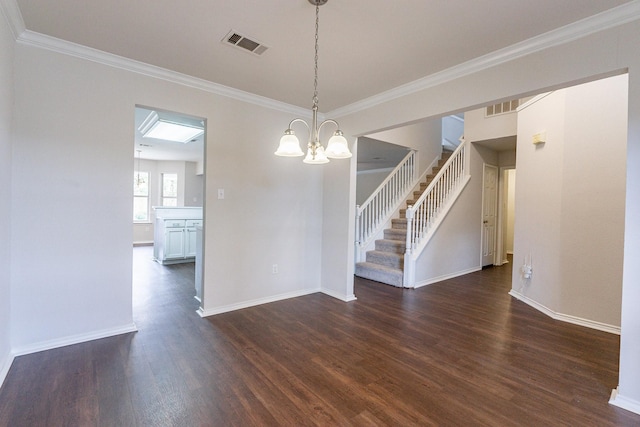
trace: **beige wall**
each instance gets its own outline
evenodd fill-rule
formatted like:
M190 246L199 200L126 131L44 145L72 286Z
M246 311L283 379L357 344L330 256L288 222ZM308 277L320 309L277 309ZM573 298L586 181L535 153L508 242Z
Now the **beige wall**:
M251 104L226 97L19 43L16 47L15 116L12 214L13 228L26 230L12 242L12 349L20 353L133 329L131 297L132 258L131 197L133 118L136 105L151 105L208 119L207 188L205 211L205 260L204 311L211 313L262 301L316 291L321 288L322 168L312 168L298 161L272 156L278 141L292 114ZM225 188L225 200L217 200L217 188ZM271 274L272 264L279 264L279 274ZM36 258L40 268L31 268ZM258 145L254 141L274 141Z
M635 338L640 334L640 315L636 307L640 297L640 264L635 260L640 259L640 222L632 219L640 217L640 136L640 58L636 44L640 37L640 22L636 21L611 28L555 46L542 48L526 55L516 56L498 65L459 72L448 81L441 80L413 93L366 106L356 113L345 112L339 119L344 129L353 134L366 134L374 130L441 115L448 112L464 111L502 99L527 96L576 83L628 71L630 76L629 96L626 192L625 199L625 225L620 372L620 396L640 411L640 346ZM349 234L343 238L343 246L347 247L353 240L353 226ZM562 265L551 265L549 271L558 276L562 274ZM348 223L350 217L346 208L341 216ZM558 252L561 243L556 240L552 250ZM347 263L350 259L345 249L343 258ZM552 295L556 302L561 295ZM323 265L323 269L331 269L330 265ZM349 191L346 184L342 190Z
M625 173L627 131L627 76L623 75L554 92L524 109L518 114L518 183L515 208L517 212L514 253L514 290L557 313L616 327L620 325L624 223ZM523 258L533 257L534 276L525 281L519 273ZM531 144L532 134L546 131L547 143L538 145Z
M10 327L11 299L10 285L11 269L11 175L12 168L11 153L12 149L11 136L11 126L13 117L14 55L14 44L13 37L0 11L0 182L4 183L0 187L0 247L0 258L2 262L2 268L0 268L0 386L8 370L11 362Z
M441 155L442 149L442 130L441 119L436 119L423 121L392 129L367 135L368 137L406 147L416 150L418 154L418 166L419 174L421 174L432 164L433 160Z
M509 136L515 135L517 130L517 114L514 112L486 117L484 108L467 111L464 115L465 125L465 139L472 142L477 141L481 141Z

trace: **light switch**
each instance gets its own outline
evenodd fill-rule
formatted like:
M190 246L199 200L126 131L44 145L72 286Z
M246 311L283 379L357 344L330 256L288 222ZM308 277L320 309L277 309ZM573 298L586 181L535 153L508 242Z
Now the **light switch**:
M223 199L225 198L224 189L218 189L218 199Z

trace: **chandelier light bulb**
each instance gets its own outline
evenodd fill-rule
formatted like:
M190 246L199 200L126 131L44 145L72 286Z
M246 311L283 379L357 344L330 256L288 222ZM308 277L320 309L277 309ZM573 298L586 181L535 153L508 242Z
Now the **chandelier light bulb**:
M315 48L314 75L314 91L312 111L312 125L310 126L305 120L298 118L291 121L289 126L280 140L279 146L274 154L279 156L288 157L295 157L304 155L300 147L299 141L292 129L292 125L297 122L303 122L309 131L309 141L307 154L303 162L309 164L323 164L329 162L329 158L340 159L345 159L353 156L348 147L348 142L336 121L331 119L324 120L319 126L317 121L318 105L317 87L318 79L318 50L319 6L324 4L329 0L309 0L310 3L316 6ZM328 142L326 151L319 141L320 130L324 124L332 123L338 128Z

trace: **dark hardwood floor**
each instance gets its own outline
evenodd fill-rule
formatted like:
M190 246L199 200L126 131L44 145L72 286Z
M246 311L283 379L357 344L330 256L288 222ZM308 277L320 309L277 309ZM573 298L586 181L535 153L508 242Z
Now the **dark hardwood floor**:
M364 280L356 280L357 301L345 303L320 293L201 319L195 312L192 265L161 266L150 261L150 248L135 248L134 313L139 332L17 357L0 392L0 426L161 426L338 425L557 426L640 426L640 416L609 405L608 398L617 381L619 337L555 321L508 296L511 266L492 268L416 290L404 290Z

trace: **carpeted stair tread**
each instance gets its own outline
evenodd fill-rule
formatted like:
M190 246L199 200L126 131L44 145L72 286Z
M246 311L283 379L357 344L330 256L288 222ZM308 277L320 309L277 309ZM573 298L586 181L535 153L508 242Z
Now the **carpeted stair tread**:
M385 239L402 241L406 241L406 229L404 230L400 229L395 229L391 228L393 229L385 229L383 233Z
M384 266L398 269L402 269L404 264L404 255L402 254L390 252L374 250L375 251L368 251L366 254L366 262L373 263Z
M404 254L406 250L406 242L404 241L385 239L379 239L375 241L375 250L380 251L396 253L400 254Z
M405 230L407 229L407 219L405 218L395 218L393 219L392 220L392 228L400 230L400 229Z
M383 231L384 238L375 241L375 250L366 252L366 262L356 263L355 276L399 287L403 287L404 254L406 250L406 236L407 228L406 209L402 208L398 217L391 220L391 228ZM423 193L452 154L450 151L443 151L441 159L426 177L425 181L420 183L418 191L414 191L410 198L406 200L406 206L414 205L416 200L420 198Z
M356 276L375 281L398 287L403 287L403 271L399 269L384 266L368 262L363 262L359 263L356 263L355 274Z

